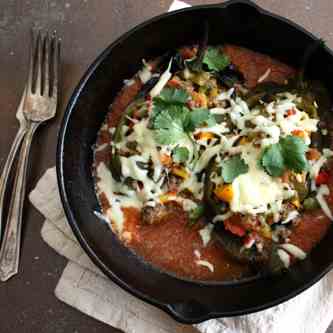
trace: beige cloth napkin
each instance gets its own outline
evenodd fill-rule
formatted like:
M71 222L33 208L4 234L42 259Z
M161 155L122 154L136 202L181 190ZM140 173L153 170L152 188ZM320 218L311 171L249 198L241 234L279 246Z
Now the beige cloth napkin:
M41 231L42 238L57 252L67 258L69 261L56 287L55 294L57 298L90 316L105 323L123 330L127 333L194 333L199 331L203 333L296 333L324 333L329 325L333 318L333 272L329 273L318 283L297 297L276 307L250 315L223 319L209 320L194 327L182 325L177 323L162 311L139 300L124 291L104 276L94 265L80 247L67 223L59 197L55 168L47 170L30 195L30 201L43 215L46 219ZM169 10L178 9L189 5L180 1L174 1Z

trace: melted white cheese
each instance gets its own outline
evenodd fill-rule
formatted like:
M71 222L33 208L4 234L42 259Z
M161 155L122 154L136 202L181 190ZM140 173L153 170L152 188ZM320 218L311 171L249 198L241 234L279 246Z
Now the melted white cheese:
M96 173L99 180L97 183L98 194L104 193L111 207L106 213L108 219L114 230L121 233L123 229L124 219L123 213L121 207L130 207L141 208L142 204L136 196L135 192L126 186L119 183L114 180L109 170L104 163L100 163L97 168ZM116 193L122 193L120 194L114 194Z
M232 211L228 211L228 212L224 214L216 215L213 219L213 223L223 222L224 221L230 218L233 214L233 212Z
M327 217L329 217L330 220L333 221L333 216L331 211L324 197L330 194L330 191L327 185L321 185L318 190L316 197L317 200L323 211Z
M257 161L258 151L254 148L248 145L247 148L243 150L242 157L249 167L249 171L246 173L239 176L232 182L233 196L230 207L232 211L247 214L255 214L267 212L269 205L281 200L283 197L283 187L282 183L268 175L264 170L258 168Z
M129 138L132 141L136 141L138 145L137 149L139 150L142 155L149 161L149 156L152 160L154 165L154 174L153 178L156 182L160 178L162 173L163 167L160 161L160 155L157 149L156 143L154 138L153 131L148 128L148 119L146 119L141 121L133 126L133 131Z
M211 239L212 232L214 228L214 225L212 224L207 224L205 227L200 230L199 229L199 233L203 243L203 246L206 247L210 241Z
M138 75L142 83L144 84L150 80L152 76L151 67L151 66L144 61L143 62L143 67L138 73Z
M284 249L284 250L288 252L296 258L302 260L304 260L305 259L307 255L303 250L298 247L294 245L289 243L286 243L279 246Z
M201 155L198 160L195 166L194 172L198 173L202 171L208 164L211 159L219 153L223 149L224 145L220 145L222 144L207 148Z

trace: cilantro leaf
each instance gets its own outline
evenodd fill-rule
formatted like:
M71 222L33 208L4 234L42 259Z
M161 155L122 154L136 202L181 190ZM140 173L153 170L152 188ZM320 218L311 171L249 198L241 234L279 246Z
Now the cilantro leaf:
M273 144L273 145L266 149L262 155L260 160L261 164L268 173L272 176L281 176L283 173L285 169L284 158L282 153L281 146L278 144Z
M276 177L282 176L285 170L289 169L298 173L303 171L307 169L308 165L307 159L305 154L307 150L307 147L303 139L298 137L289 135L289 136L280 139L279 143L272 145L264 150L261 156L260 162L269 175Z
M171 88L165 87L161 92L159 96L154 98L154 101L157 100L163 101L164 103L171 104L185 104L189 98L189 94L184 90L182 89Z
M215 118L209 111L208 109L204 108L196 108L189 113L186 120L185 129L188 131L193 131L198 127L202 126L206 123L207 125L212 126L216 124Z
M163 144L173 144L188 137L188 133L194 131L196 128L205 124L212 126L216 123L215 118L206 108L197 108L191 111L185 106L185 104L189 96L186 91L173 88L166 88L162 90L161 94L153 99L153 111L150 120L150 124L149 126L155 130L155 138L158 143Z
M173 151L173 158L176 163L182 163L187 161L189 157L189 150L185 147L176 147Z
M222 176L225 182L230 183L232 183L234 179L238 177L238 176L247 172L248 172L248 166L244 161L239 155L229 158L229 159L222 162Z
M158 143L163 144L172 144L176 143L180 140L187 138L187 134L184 130L184 122L188 113L190 112L187 107L182 106L172 105L167 109L157 115L154 120L153 126L155 130L155 138Z
M154 98L153 99L153 105L151 119L151 123L153 124L155 120L155 119L159 114L173 105L181 105L185 104L189 97L188 93L184 90L180 89L172 88L165 87L161 92L160 95Z
M281 139L280 143L283 149L284 153L285 164L287 168L296 172L299 173L307 169L308 167L308 162L305 154L308 148L303 139L295 136L288 136Z
M227 67L230 63L230 60L228 56L222 53L220 49L217 47L209 47L206 51L203 61L204 65L205 63L211 71L221 71Z

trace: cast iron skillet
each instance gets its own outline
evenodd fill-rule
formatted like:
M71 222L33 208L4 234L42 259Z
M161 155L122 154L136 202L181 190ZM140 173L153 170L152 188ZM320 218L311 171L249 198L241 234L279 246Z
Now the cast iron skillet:
M92 147L95 142L97 133L106 115L109 105L123 84L123 80L132 76L139 69L142 58L148 59L185 44L195 43L199 37L198 32L203 21L208 19L210 28L210 38L209 43L214 44L228 42L241 45L273 56L297 68L306 47L317 38L288 20L269 13L247 0L232 0L222 4L199 6L161 15L139 25L110 45L89 68L71 97L60 129L57 156L57 170L61 197L67 218L80 244L92 260L110 279L135 296L164 310L181 323L195 323L215 317L240 315L264 309L280 303L296 295L312 285L331 269L333 261L333 253L331 245L333 240L332 227L326 237L305 261L298 263L287 273L278 277L263 277L240 282L218 283L203 283L183 280L152 267L141 260L120 243L106 225L101 222L94 212L99 210L94 188L91 170L93 155ZM310 77L322 80L328 88L333 74L333 54L326 48L322 48L313 57L307 73Z

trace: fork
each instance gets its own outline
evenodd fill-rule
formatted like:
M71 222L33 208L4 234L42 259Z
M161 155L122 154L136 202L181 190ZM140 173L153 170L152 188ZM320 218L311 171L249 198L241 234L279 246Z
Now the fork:
M55 33L50 37L48 33L44 34L39 31L33 30L31 47L29 72L22 111L26 125L26 130L24 139L21 147L7 219L6 225L0 251L0 281L6 281L11 277L18 273L18 269L19 265L23 206L25 197L27 168L28 164L29 154L33 136L40 124L54 117L56 113L58 98L58 76L60 61L60 42Z
M25 96L25 88L21 98L20 103L17 109L16 117L19 122L19 129L15 137L11 147L1 175L0 182L0 240L1 240L3 221L4 200L5 198L6 188L9 178L10 172L12 168L18 149L19 149L25 134L27 130L26 126L26 122L23 115L23 107Z

